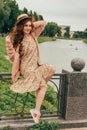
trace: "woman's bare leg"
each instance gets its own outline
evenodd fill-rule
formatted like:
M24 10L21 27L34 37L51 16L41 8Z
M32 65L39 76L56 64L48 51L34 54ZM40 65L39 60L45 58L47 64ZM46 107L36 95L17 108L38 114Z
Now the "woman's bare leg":
M41 106L45 96L45 94L47 90L47 86L48 85L45 84L41 85L41 87L37 90L36 91L36 108L39 112L41 107ZM49 76L44 80L47 82L48 82L50 78L54 75L55 71L56 71L55 68L52 68L50 73Z
M31 110L31 113L35 122L38 123L39 121L40 116L41 116L40 112L41 106L45 96L47 89L46 81L47 82L48 82L50 78L54 75L55 71L55 68L52 68L50 73L46 78L44 81L46 82L41 84L39 89L36 90L36 103L35 110Z
M36 90L36 105L35 109L31 109L30 111L35 123L39 123L40 115L41 117L40 109L45 96L45 94L47 90L47 85L46 84L42 84L38 90Z
M36 91L36 110L40 111L41 106L45 96L47 90L47 86L48 85L45 84L41 85L41 87L37 90Z

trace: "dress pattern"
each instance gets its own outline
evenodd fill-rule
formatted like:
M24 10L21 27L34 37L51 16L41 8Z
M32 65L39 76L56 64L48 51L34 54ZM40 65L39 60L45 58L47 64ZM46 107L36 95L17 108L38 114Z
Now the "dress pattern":
M44 84L46 84L46 80L45 82L46 76L47 78L50 73L52 68L52 66L48 64L46 64L38 65L38 52L37 45L33 37L31 35L30 40L24 40L22 41L22 45L20 49L20 71L23 77L20 79L19 79L11 85L10 89L15 92L18 93L22 93L34 91L36 90Z

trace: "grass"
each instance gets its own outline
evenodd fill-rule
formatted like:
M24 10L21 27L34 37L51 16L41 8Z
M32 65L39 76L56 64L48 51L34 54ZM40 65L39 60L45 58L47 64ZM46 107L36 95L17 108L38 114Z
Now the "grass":
M81 38L74 38L62 37L58 37L58 39L62 39L71 40L84 40Z
M5 38L1 37L0 38L0 72L11 72L11 63L6 59L7 53L5 43Z
M38 38L38 42L41 43L49 41L52 41L52 38L50 37L46 37L42 36Z
M87 45L87 39L84 39L83 42L85 42Z

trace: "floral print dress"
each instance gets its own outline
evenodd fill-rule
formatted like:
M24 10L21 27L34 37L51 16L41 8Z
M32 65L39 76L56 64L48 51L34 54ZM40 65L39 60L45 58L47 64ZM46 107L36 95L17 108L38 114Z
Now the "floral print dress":
M36 90L44 84L46 84L46 80L45 82L46 77L48 77L51 71L52 67L51 65L46 64L38 65L38 49L37 44L34 38L31 35L30 40L23 40L22 43L20 50L20 71L23 77L19 79L11 85L10 89L17 93L22 93L34 91Z

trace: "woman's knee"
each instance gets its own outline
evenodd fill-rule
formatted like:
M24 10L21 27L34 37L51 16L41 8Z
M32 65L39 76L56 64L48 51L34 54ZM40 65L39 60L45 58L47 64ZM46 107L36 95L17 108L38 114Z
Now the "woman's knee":
M55 74L56 69L54 66L52 69Z
M47 89L48 88L47 84L41 84L40 87L40 89Z
M52 66L51 72L52 76L55 72L57 70L53 67Z

